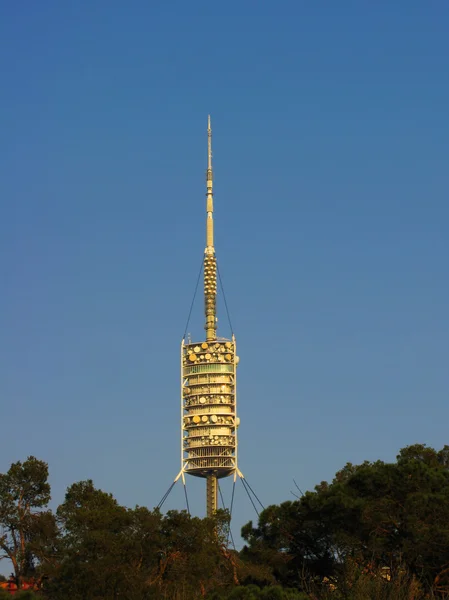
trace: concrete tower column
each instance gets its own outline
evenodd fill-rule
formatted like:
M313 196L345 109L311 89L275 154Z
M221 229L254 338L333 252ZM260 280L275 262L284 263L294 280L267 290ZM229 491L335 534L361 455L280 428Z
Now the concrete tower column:
M215 475L212 474L207 476L206 482L207 490L206 488L207 512L207 516L208 518L212 517L215 513L217 509L218 505L218 481Z

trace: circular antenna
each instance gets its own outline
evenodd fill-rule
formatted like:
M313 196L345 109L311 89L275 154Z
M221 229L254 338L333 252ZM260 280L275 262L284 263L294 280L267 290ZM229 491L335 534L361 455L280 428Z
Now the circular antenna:
M201 346L203 349L207 349L208 348L208 344L205 342L204 341L201 345Z
M197 415L196 414L193 418L193 422L197 424L200 423L201 420L199 416Z
M201 404L205 404L206 402L206 398L202 397L201 397L199 401Z
M201 419L203 423L209 422L208 421L209 419L207 415L203 415Z
M195 352L199 352L200 351L200 347L198 346L197 345L194 349Z
M189 356L189 360L192 362L196 361L197 360L197 356L194 354L190 354Z
M210 360L211 358L211 354L207 353L205 356L206 360Z
M226 360L230 361L232 359L232 355L230 354L226 354L225 356Z
M217 415L213 414L211 417L211 421L214 423L216 423L218 419Z

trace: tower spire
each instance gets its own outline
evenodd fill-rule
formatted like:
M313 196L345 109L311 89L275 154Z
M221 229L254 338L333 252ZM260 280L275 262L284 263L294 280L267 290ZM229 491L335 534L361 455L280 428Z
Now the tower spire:
M213 211L213 181L212 158L212 137L211 120L209 114L208 119L208 127L207 131L208 137L208 163L206 177L207 194L206 195L207 200L206 203L207 218L206 229L206 251L210 254L214 254L214 234Z
M206 210L207 214L206 223L206 244L204 262L204 282L205 304L205 319L206 341L216 340L217 319L216 318L216 296L217 292L216 277L217 272L214 242L213 200L213 181L212 158L212 135L210 115L209 114L207 131L208 139L208 160L206 176Z

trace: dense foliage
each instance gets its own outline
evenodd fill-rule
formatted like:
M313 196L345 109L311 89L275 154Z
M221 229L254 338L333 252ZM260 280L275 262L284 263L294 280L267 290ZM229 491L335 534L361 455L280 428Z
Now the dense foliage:
M28 584L32 588L15 594L17 600L44 597L55 600L123 599L128 600L160 599L259 600L292 600L357 599L422 600L426 598L445 598L449 593L449 447L436 451L421 444L402 449L395 463L374 462L357 465L347 464L330 483L324 482L298 499L267 508L260 515L257 524L249 523L241 529L245 545L240 552L230 550L226 543L229 520L226 511L219 511L213 519L199 519L174 510L165 514L142 507L128 508L119 505L112 495L95 488L92 481L78 482L69 487L63 502L54 514L47 508L50 497L47 465L33 457L13 464L7 473L0 475L0 557L11 560L15 584L21 589ZM11 595L0 590L0 600Z

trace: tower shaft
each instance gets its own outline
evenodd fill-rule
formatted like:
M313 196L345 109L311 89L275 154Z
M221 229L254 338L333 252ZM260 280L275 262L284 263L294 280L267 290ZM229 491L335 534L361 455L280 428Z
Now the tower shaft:
M206 340L211 341L216 339L217 324L216 311L217 279L217 272L214 242L213 198L213 180L212 157L212 134L210 116L208 118L208 163L206 175L206 210L207 214L206 223L206 246L204 260L204 283L205 305L205 320Z
M206 484L206 514L208 518L212 517L216 511L218 506L218 482L217 478L215 474L207 475Z

